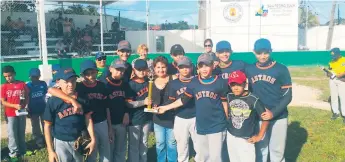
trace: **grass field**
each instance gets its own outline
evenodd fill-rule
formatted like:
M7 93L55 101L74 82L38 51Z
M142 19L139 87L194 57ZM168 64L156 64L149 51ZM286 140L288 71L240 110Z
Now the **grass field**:
M345 127L340 119L335 121L330 121L329 118L331 114L330 112L326 111L309 108L291 107L289 109L290 113L289 120L288 135L286 153L286 161L289 162L344 162L345 160L345 148L344 150L345 142L344 137L345 131ZM29 157L26 157L24 161L33 162L47 162L47 154L46 149L40 149L33 155ZM155 145L155 140L152 134L149 139L149 150L148 154L149 162L156 162ZM7 144L7 140L1 140L1 146L2 160L8 153ZM34 144L30 139L30 135L27 136L28 144L28 148L31 149L35 148Z
M326 77L324 72L318 67L291 67L289 68L293 82L298 84L301 85L312 87L318 89L322 92L320 96L319 95L319 99L323 101L327 101L329 96L330 96L329 82L329 78Z

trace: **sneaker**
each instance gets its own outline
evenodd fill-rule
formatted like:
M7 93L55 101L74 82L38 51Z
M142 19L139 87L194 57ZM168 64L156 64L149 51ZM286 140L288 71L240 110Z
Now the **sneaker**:
M339 114L333 114L331 118L331 120L336 120L339 116Z

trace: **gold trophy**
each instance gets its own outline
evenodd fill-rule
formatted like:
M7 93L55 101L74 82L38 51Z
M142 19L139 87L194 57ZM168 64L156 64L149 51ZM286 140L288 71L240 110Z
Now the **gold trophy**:
M17 117L18 116L23 116L28 115L28 111L27 113L26 108L20 108L22 109L18 110L15 111ZM20 93L20 105L24 105L25 103L25 95L23 89Z
M148 75L149 82L148 89L148 99L151 100L152 98L152 89L154 77L153 70L150 69ZM158 113L158 110L152 108L152 105L151 104L146 106L148 107L144 109L144 112L157 113Z

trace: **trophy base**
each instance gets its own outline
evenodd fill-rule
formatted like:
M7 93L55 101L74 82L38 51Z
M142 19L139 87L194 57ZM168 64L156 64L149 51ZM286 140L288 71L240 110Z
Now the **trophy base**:
M158 113L158 110L152 108L148 109L150 108L146 108L145 107L144 112L154 113Z
M18 116L24 116L28 115L28 111L27 113L26 109L22 109L20 110L16 110L15 112L17 117Z

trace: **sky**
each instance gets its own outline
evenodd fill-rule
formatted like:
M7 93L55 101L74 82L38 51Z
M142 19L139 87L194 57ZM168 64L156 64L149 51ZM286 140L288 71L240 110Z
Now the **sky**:
M188 22L191 25L198 25L198 0L174 0L176 1L168 0L150 0L149 4L150 12L150 16L149 20L150 24L160 24L166 21L171 22L175 22L183 20ZM116 15L117 17L119 10L121 13L121 17L124 17L144 22L146 21L146 0L120 0L119 1L106 6L106 13L110 15ZM329 21L332 5L332 0L306 0L308 5L311 12L318 15L320 23L323 24ZM345 18L345 0L337 0L340 8L340 17ZM337 18L338 12L337 14L338 8L336 8L335 18ZM45 8L47 10L53 6Z

